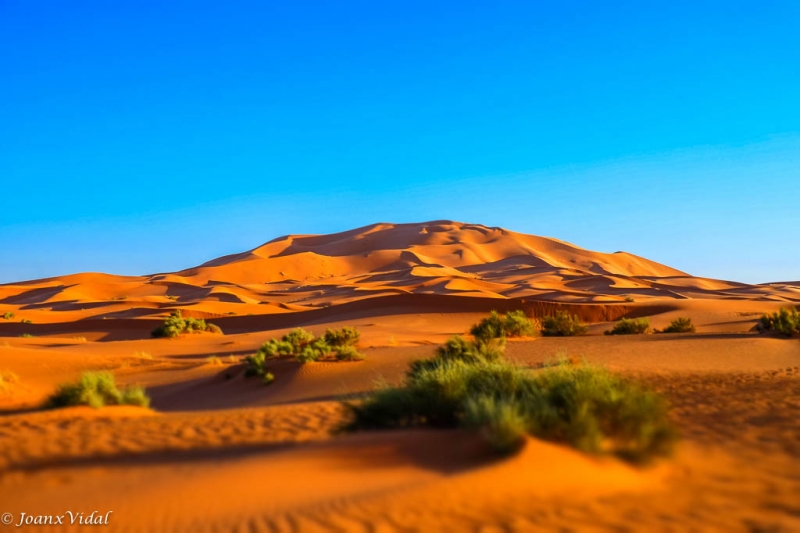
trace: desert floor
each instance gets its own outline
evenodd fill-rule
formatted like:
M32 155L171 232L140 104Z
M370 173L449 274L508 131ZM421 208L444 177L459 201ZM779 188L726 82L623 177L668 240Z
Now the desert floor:
M300 324L317 333L345 323L360 327L366 362L314 363L275 362L271 387L245 376L241 358L284 329L222 335L196 334L174 339L113 340L117 325L108 320L109 334L98 333L97 320L85 332L76 320L69 331L23 338L7 327L0 339L0 370L14 372L20 379L0 390L0 513L43 515L113 511L105 530L120 531L633 531L800 531L800 342L752 333L758 313L778 308L773 302L683 300L665 310L651 303L638 314L650 314L653 326L662 327L676 316L691 316L699 327L696 334L603 337L609 322L592 324L589 336L571 338L538 338L510 341L506 356L528 366L562 356L578 356L645 381L668 396L682 439L673 458L645 467L633 467L614 459L585 456L566 447L531 439L519 455L498 460L487 450L479 435L453 430L413 430L336 434L344 415L340 399L371 389L377 380L400 382L409 360L432 355L434 346L453 334L465 332L484 313L362 313L342 322ZM119 382L145 385L153 400L152 410L131 407L73 408L45 411L38 407L57 384L76 378L85 369L113 369ZM67 525L52 527L60 531L81 528Z

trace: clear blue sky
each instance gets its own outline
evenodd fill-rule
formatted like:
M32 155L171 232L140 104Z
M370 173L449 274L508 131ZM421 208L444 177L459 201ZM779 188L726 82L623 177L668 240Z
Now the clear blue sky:
M699 275L753 282L800 279L800 7L796 0L755 2L246 2L141 2L0 0L0 283L80 271L140 274L185 268L223 254L245 250L285 233L328 233L372 223L454 219L560 238L597 251L626 250Z

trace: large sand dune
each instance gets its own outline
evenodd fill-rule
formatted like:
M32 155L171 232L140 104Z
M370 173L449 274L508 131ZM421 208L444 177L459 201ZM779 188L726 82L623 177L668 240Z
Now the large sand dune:
M800 342L756 333L752 329L761 314L800 302L800 282L753 285L695 277L630 254L591 252L561 241L452 221L421 224L380 224L333 235L283 237L241 254L223 257L180 272L133 277L88 273L0 285L0 313L13 312L13 319L0 319L0 372L12 372L19 379L0 382L0 512L47 514L114 511L107 531L387 531L514 531L800 531ZM531 439L519 455L499 460L492 456L478 435L454 430L411 430L339 435L333 431L345 417L339 399L371 390L377 381L400 382L411 360L432 355L435 346L454 334L463 334L491 309L522 309L530 316L545 316L563 308L577 314L590 325L587 337L512 340L506 356L532 369L557 356L582 357L650 384L668 398L683 438L674 457L643 469ZM275 382L268 387L244 375L243 359L267 339L300 325L318 334L341 325L358 326L366 361L353 363L274 362ZM144 384L153 400L152 409L125 407L40 410L52 388L85 370L112 370L121 384ZM601 333L622 316L648 316L653 327L662 328L681 315L691 317L698 329L692 334L609 337ZM174 339L152 339L149 332L173 309L212 320L225 334L193 334ZM88 529L58 526L53 531Z
M694 277L677 270L625 252L607 253L594 252L554 239L516 233L504 229L445 221L416 224L378 224L337 234L281 237L248 252L227 256L179 272L133 277L88 273L0 285L0 311L10 311L39 323L61 322L72 323L79 319L129 319L162 316L170 309L179 308L194 316L266 315L305 312L381 297L373 307L382 308L393 305L390 298L411 295L478 298L485 310L502 305L499 300L547 301L565 303L641 303L683 299L740 300L783 303L800 301L800 284L787 282L764 285L754 285ZM426 307L432 300L420 300ZM455 307L463 304L440 304Z

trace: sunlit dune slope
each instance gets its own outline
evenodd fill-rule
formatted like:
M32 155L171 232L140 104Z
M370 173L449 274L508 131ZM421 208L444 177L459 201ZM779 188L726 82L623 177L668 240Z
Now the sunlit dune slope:
M186 270L134 277L87 273L0 285L0 311L59 311L58 317L44 316L41 321L71 321L88 318L137 318L162 314L166 309L179 307L196 316L297 313L378 297L422 295L473 297L498 300L522 298L567 303L607 303L669 299L756 300L778 302L800 302L800 284L790 282L756 285L694 277L675 269L625 252L605 253L590 251L556 239L516 233L505 229L445 221L410 224L377 224L331 235L298 235L281 237L249 251L219 258Z

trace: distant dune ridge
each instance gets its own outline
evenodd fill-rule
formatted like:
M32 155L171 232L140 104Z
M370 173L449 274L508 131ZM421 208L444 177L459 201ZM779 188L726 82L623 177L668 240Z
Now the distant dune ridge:
M695 277L681 271L626 252L607 253L593 252L556 239L523 234L496 227L448 221L398 224L381 223L330 235L295 235L280 237L247 252L225 256L179 272L137 276L118 276L96 273L86 273L0 285L0 308L36 311L82 311L85 317L135 318L163 312L164 308L177 306L202 314L273 314L311 310L378 297L426 295L535 300L568 303L607 303L671 299L732 299L789 302L800 302L800 284L789 282L755 285Z

